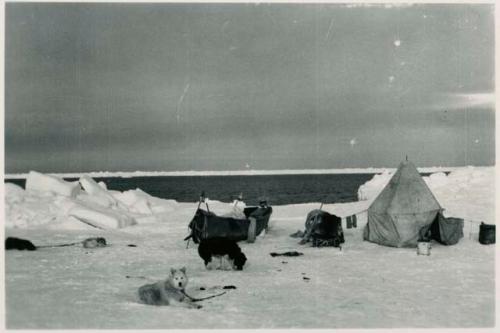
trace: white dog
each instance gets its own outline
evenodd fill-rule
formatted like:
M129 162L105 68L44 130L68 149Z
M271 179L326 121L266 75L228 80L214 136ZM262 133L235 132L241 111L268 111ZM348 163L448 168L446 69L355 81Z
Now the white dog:
M178 269L171 269L171 275L164 281L160 281L153 284L149 284L141 286L138 291L139 298L143 303L151 305L167 305L180 306L188 308L201 308L202 306L192 302L191 298L186 295L184 290L187 286L188 280L185 267Z

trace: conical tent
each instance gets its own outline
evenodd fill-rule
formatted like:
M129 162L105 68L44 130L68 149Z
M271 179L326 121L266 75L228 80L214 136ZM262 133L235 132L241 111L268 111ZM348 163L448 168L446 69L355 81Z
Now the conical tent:
M368 221L364 231L364 239L378 244L396 247L409 247L416 246L418 239L425 236L437 215L442 209L432 193L418 172L415 166L410 162L406 161L401 163L396 172L386 186L370 206L368 210Z

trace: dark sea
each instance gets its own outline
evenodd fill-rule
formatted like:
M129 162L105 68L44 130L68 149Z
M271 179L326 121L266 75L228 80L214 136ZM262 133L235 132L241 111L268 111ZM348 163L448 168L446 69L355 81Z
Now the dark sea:
M237 198L242 192L244 201L249 205L257 204L260 199L266 199L270 205L281 205L314 202L332 203L357 201L357 191L360 186L372 178L374 174L315 174L311 175L262 175L240 176L151 176L126 178L116 177L93 178L98 182L102 181L107 185L108 189L122 191L139 188L153 196L168 199L172 199L182 202L197 202L201 192L205 192L206 197L215 200L229 202ZM24 187L25 179L6 179L5 182L12 182ZM78 180L75 178L65 178L69 181Z
M98 182L103 181L110 190L124 191L138 188L154 196L166 199L172 199L182 202L197 202L202 190L209 199L230 202L242 194L244 202L248 205L258 204L259 200L264 199L271 205L280 205L315 202L333 203L357 201L357 191L360 186L372 178L374 174L316 174L304 175L262 175L240 176L150 176L125 178L117 177L97 177L93 179ZM6 179L5 182L10 182L25 187L25 179ZM76 178L64 178L69 181L79 180ZM429 173L422 173L423 177Z

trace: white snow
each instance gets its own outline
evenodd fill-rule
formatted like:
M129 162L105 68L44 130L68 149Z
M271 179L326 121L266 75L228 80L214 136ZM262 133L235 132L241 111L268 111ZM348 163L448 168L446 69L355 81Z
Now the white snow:
M6 226L10 228L37 228L42 227L63 228L87 230L89 224L97 228L110 229L127 227L136 224L138 220L147 221L155 220L154 213L159 212L171 211L176 202L152 197L138 189L123 192L107 191L105 185L100 185L87 175L82 176L78 182L67 182L53 175L45 175L31 171L27 180L25 190L14 184L6 183L5 188L6 197L5 201L6 219ZM67 222L72 220L73 224Z
M246 218L244 213L244 209L246 206L245 202L236 200L231 203L223 203L219 201L207 199L206 202L210 211L220 216L226 217L230 217L238 219ZM206 209L206 205L202 203L201 208Z
M81 246L41 249L33 252L7 251L5 258L6 328L41 329L93 329L256 328L476 328L493 327L495 322L495 247L478 244L477 233L464 228L465 237L455 246L444 246L432 242L431 256L418 256L416 249L390 248L363 241L362 234L367 214L359 214L357 229L344 229L346 241L341 251L336 248L314 248L297 244L299 239L288 237L292 233L303 228L307 212L319 207L320 203L274 206L269 232L258 237L255 243L239 242L249 260L243 271L206 270L193 243L187 248L183 239L188 233L187 225L196 211L197 203L184 203L152 197L139 189L121 192L107 190L103 183L98 191L90 179L83 176L84 189L74 197L55 192L49 186L43 191L24 190L13 184L5 183L6 235L29 239L36 245L58 244L77 241L94 236L106 237L109 247L87 250ZM494 168L458 168L450 174L437 173L425 178L441 205L454 216L494 223ZM187 293L197 298L219 292L216 286L233 285L238 288L223 295L203 302L200 310L142 305L138 303L135 294L140 285L166 277L171 267L186 266L190 277ZM324 205L323 209L343 217L364 211L389 178L393 171L388 169L359 188L360 202ZM210 210L223 214L232 214L244 208L244 202L224 203L208 199ZM301 257L270 257L269 252L302 251ZM96 229L81 221L100 224L106 230ZM147 279L125 277L144 275Z
M118 204L117 200L110 194L108 193L107 189L103 188L102 185L97 184L91 177L87 175L83 175L79 181L82 187L85 191L88 194L99 199L98 201L106 207L115 206Z
M390 171L385 169L382 173L374 175L372 179L361 186L358 190L358 200L372 200L377 197L377 196L382 190L389 181L392 176L396 170L395 169Z
M83 222L102 229L114 229L121 228L133 225L137 223L133 217L125 213L118 210L110 210L97 205L92 205L81 203L79 204L75 204L68 212L68 216L74 217Z
M78 193L80 189L78 182L68 182L64 180L54 176L42 174L34 171L31 171L28 175L26 181L26 190L32 191L53 192L53 193L65 196L75 197Z

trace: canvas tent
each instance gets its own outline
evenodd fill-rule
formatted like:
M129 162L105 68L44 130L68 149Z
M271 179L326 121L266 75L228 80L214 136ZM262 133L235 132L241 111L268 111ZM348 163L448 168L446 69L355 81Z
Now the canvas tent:
M418 172L416 168L411 162L405 161L400 164L396 172L386 186L373 202L368 209L368 220L364 230L364 239L373 242L383 245L397 247L412 247L417 245L417 241L427 235L432 224L437 218L442 209L438 202Z

